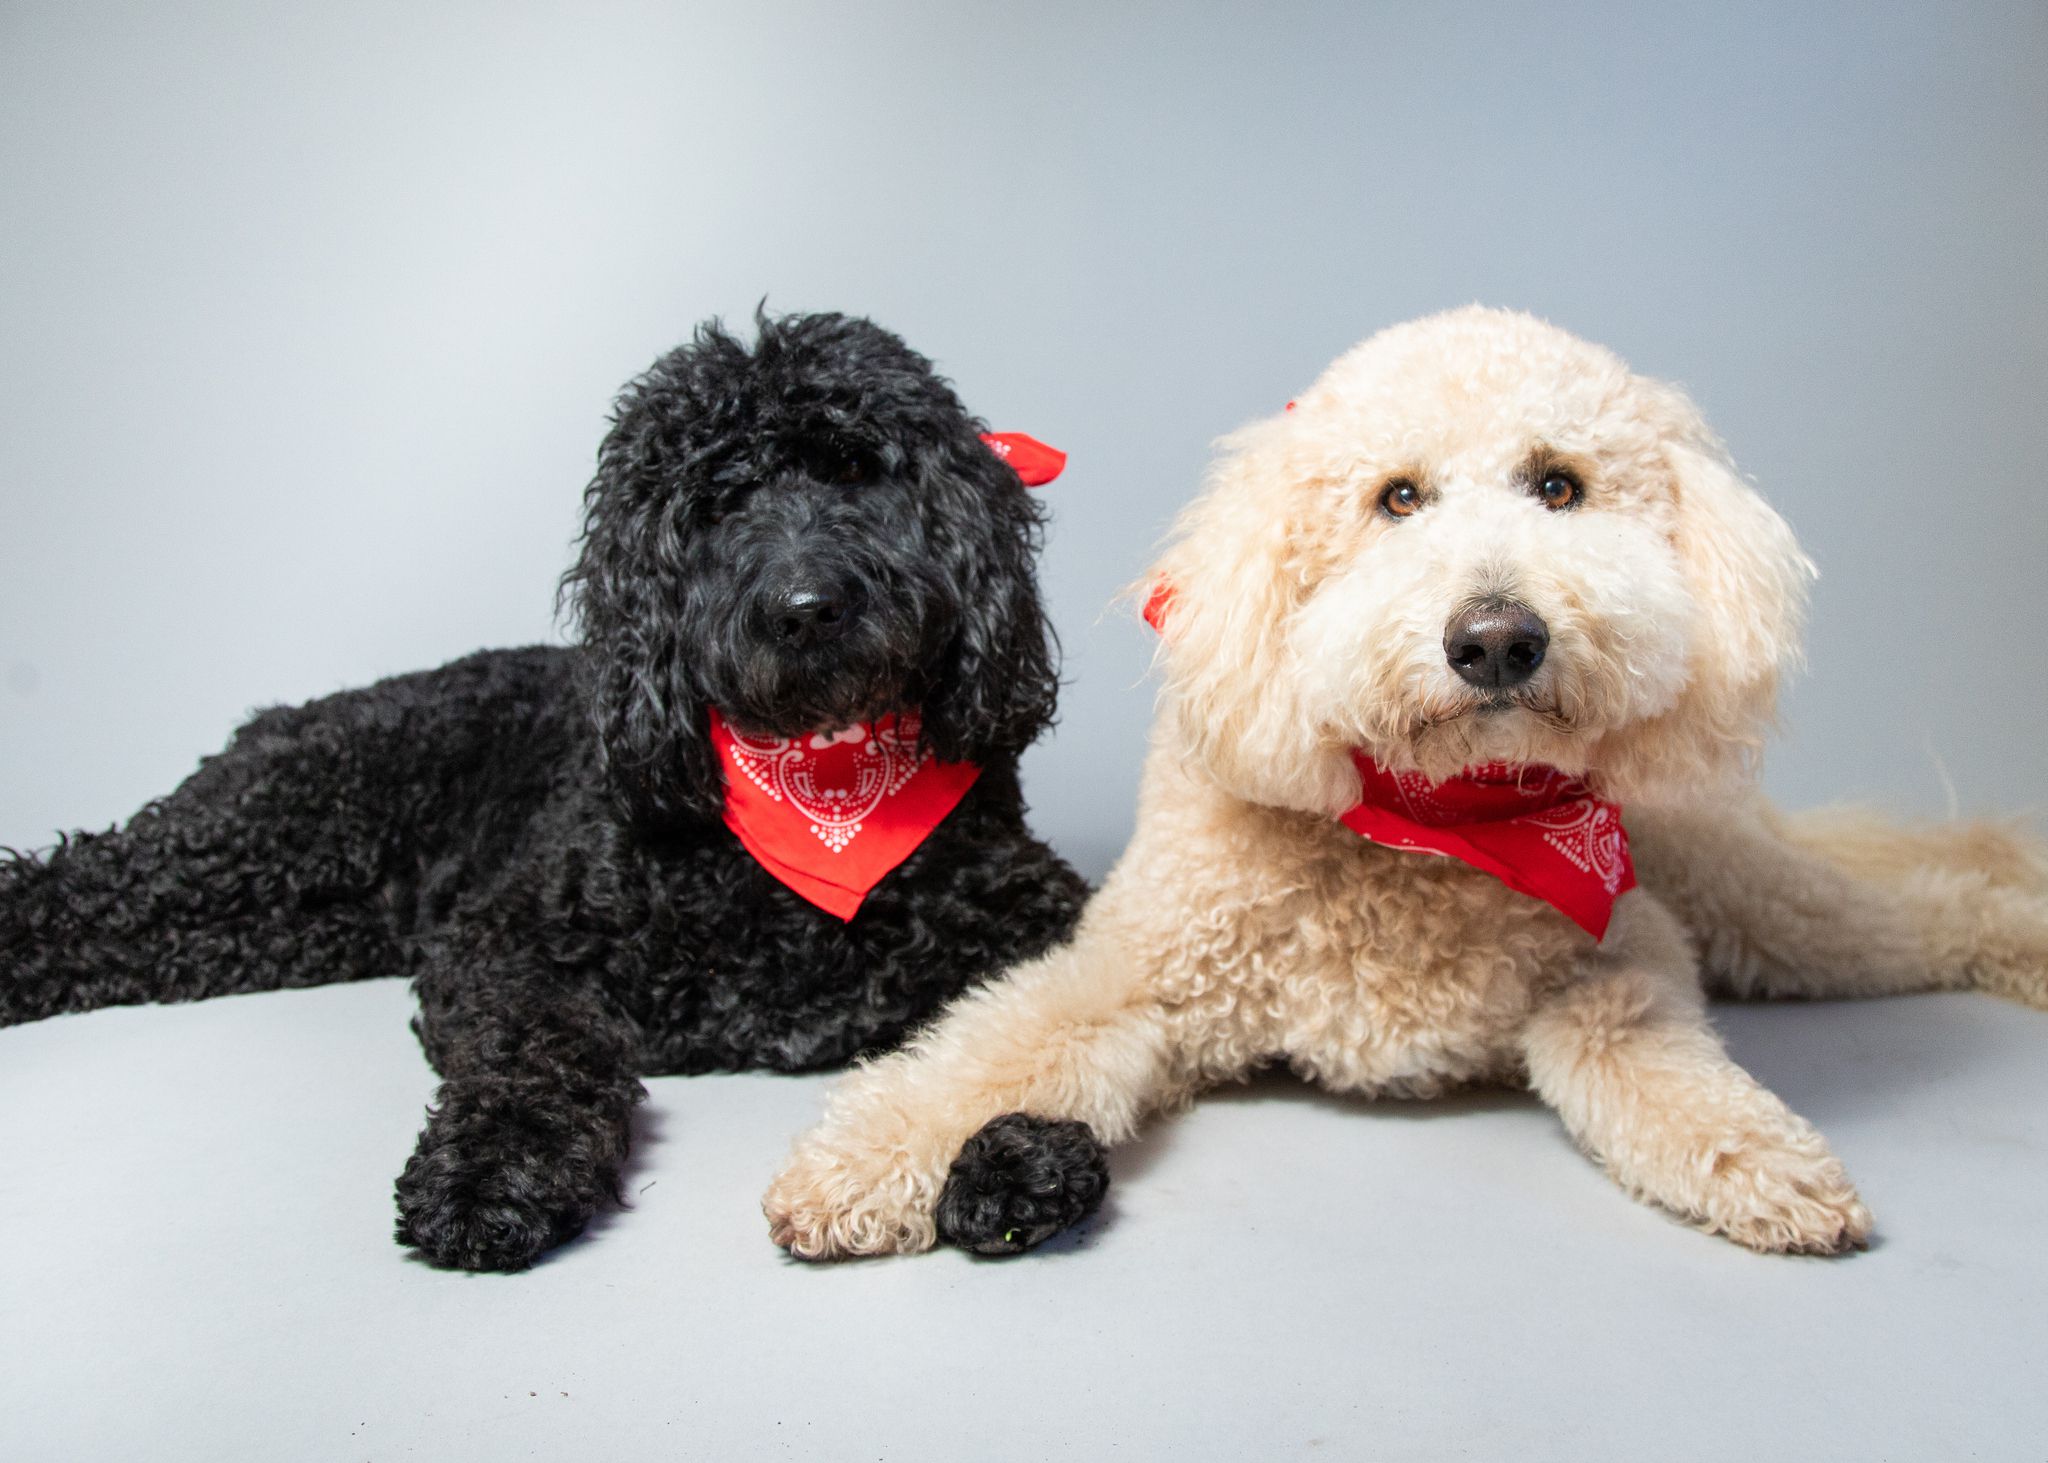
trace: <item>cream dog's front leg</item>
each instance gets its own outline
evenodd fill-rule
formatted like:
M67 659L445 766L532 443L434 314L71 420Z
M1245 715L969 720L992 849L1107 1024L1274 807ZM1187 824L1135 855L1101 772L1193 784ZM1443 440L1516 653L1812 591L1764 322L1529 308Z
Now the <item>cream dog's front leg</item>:
M1176 1063L1163 1009L1143 988L1117 938L1085 923L1075 941L961 998L911 1044L850 1074L831 1094L823 1123L801 1138L763 1201L773 1239L800 1258L819 1259L925 1250L941 1237L987 1253L1012 1253L1050 1235L1092 1208L1106 1182L1099 1146L1128 1138L1146 1113L1177 1095ZM947 1184L957 1156L964 1168Z
M1608 939L1567 985L1537 1009L1522 1034L1523 1054L1533 1087L1560 1114L1574 1136L1630 1193L1661 1205L1701 1227L1760 1251L1834 1254L1863 1245L1871 1219L1844 1171L1816 1131L1729 1059L1708 1021L1691 950L1674 917L1640 890L1619 906Z

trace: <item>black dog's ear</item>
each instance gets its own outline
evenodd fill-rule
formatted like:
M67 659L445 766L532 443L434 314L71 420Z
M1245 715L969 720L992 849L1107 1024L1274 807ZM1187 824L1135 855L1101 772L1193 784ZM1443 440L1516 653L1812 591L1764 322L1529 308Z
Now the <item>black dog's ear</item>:
M950 582L958 587L957 622L949 647L923 699L923 735L939 759L980 763L1014 758L1053 722L1058 689L1057 640L1039 598L1035 567L1042 536L1043 512L1013 470L970 433L926 457L920 489L939 509L928 532Z
M560 596L572 605L581 634L583 688L615 807L626 821L645 827L719 815L724 783L709 736L709 708L694 685L682 632L693 607L675 602L676 589L690 582L681 562L686 549L675 515L718 437L718 404L695 389L721 367L720 359L745 350L714 323L701 329L693 343L669 354L622 392L584 499L584 528L578 561L564 576Z

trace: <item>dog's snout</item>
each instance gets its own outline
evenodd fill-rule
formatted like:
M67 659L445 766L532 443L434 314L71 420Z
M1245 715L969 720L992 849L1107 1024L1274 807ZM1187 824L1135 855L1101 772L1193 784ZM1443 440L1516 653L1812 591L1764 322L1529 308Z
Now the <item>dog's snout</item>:
M861 597L847 586L802 585L789 589L777 597L771 610L776 638L787 647L800 648L825 642L842 635L858 615Z
M1475 687L1499 691L1528 681L1543 661L1550 641L1546 623L1527 606L1512 600L1487 600L1467 607L1450 620L1443 641L1446 660L1459 677Z

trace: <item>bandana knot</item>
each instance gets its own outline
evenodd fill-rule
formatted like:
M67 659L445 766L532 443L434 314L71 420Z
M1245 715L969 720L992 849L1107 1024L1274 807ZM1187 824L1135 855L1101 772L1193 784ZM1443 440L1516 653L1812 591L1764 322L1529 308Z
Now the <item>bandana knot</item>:
M1064 469L1067 459L1065 453L1023 433L1008 432L994 433L981 433L981 439L985 446L1014 470L1027 487L1040 486L1057 478Z

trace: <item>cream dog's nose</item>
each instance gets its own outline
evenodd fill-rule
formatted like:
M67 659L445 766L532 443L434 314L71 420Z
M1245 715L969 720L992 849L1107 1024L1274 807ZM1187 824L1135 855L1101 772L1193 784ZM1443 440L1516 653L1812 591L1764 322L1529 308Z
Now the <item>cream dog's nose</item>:
M1463 680L1477 687L1493 690L1506 689L1527 682L1544 660L1549 640L1546 624L1527 606L1515 600L1490 599L1468 606L1449 621L1443 641L1447 663Z

